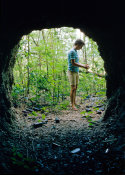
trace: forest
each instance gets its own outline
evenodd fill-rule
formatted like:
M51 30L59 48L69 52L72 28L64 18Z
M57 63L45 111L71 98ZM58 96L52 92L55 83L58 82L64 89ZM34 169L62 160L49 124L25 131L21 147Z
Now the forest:
M80 59L80 63L87 64L90 66L89 73L84 69L80 68L80 81L77 93L81 100L85 99L87 96L91 96L95 95L100 96L105 96L106 89L105 82L105 78L104 63L99 53L97 43L88 37L78 29L71 28L65 27L57 28L45 29L37 31L33 31L29 34L22 37L18 46L19 47L18 52L16 56L16 61L13 73L14 73L14 81L12 93L12 100L15 107L20 106L24 104L29 107L33 107L40 108L46 106L60 106L62 109L67 107L69 104L68 98L70 94L70 87L69 82L67 76L67 69L68 65L67 58L68 51L72 48L75 40L79 38L85 42L85 45L82 50L79 50L78 52Z

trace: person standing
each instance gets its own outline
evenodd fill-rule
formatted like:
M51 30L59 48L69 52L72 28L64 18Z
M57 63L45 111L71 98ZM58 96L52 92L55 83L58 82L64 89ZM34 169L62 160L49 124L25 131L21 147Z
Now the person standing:
M74 44L73 48L68 52L68 75L69 81L71 86L70 97L72 108L72 109L76 111L77 110L76 105L76 91L78 86L79 80L79 67L87 69L89 69L89 66L87 64L83 64L79 63L79 57L77 51L78 50L82 49L82 48L85 44L83 40L79 39L77 39Z

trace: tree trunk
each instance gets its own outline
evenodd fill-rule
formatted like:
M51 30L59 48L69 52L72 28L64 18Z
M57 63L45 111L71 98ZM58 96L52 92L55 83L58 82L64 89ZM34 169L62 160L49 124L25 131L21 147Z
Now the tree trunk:
M29 66L30 52L30 45L29 41L30 43L29 39L29 35L27 36L28 44L28 49L27 62L27 95L29 95L29 91L30 81L30 70Z

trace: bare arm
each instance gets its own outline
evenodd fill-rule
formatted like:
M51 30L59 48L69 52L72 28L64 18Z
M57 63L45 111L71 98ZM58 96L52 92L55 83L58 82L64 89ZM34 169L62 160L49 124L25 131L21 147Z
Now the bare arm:
M81 67L87 69L90 67L86 64L77 63L76 64L75 59L72 59L71 61L72 65L79 67Z

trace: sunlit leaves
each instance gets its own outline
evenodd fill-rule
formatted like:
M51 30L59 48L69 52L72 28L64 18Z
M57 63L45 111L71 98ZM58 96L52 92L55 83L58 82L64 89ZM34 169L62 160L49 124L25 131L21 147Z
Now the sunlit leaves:
M46 29L39 31L35 31L31 32L28 36L23 36L19 44L19 48L18 53L16 57L16 63L14 69L14 75L15 83L13 87L12 96L15 102L20 99L26 97L36 104L45 102L50 103L56 103L64 99L64 96L69 96L70 92L70 87L67 76L67 53L73 46L74 41L78 38L85 39L87 61L91 69L96 72L104 72L103 61L99 54L97 44L91 39L86 36L77 29L65 27L61 27L63 28L58 28ZM95 75L90 74L86 74L86 69L80 69L80 79L77 93L83 97L88 94L92 94L97 93L100 95L106 93L99 90L105 89L105 80ZM85 47L83 50L79 51L80 61L82 64L85 59L83 58L85 54L84 55Z

